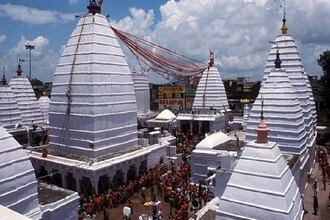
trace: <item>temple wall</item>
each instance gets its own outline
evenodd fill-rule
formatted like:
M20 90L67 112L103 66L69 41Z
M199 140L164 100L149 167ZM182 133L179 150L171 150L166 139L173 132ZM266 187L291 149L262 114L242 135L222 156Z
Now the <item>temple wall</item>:
M74 193L62 199L50 204L44 205L41 206L42 214L42 219L45 220L67 220L78 219L79 200L78 193Z

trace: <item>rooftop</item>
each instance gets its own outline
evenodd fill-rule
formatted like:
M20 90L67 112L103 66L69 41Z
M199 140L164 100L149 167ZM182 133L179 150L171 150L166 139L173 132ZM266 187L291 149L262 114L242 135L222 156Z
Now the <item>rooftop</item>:
M75 193L75 192L61 188L57 187L54 185L48 185L44 183L39 183L38 188L39 204L43 205L53 203L65 198L66 197L71 195Z

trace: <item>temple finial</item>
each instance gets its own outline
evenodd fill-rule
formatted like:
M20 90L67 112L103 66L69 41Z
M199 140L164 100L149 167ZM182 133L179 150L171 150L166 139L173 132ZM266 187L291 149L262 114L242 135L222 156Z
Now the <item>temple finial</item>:
M276 58L274 62L275 64L275 69L280 69L281 68L281 64L282 62L280 58L280 54L278 49L276 53Z
M5 75L5 67L3 67L3 72L2 85L7 85L7 81Z
M26 60L19 58L18 67L18 68L16 72L17 72L17 76L21 76L23 71L22 71L21 67L22 63Z
M88 7L87 8L89 13L92 13L94 15L97 13L101 14L101 8L103 1L104 0L99 0L97 3L96 0L90 0L90 3Z
M288 29L286 25L286 4L285 0L283 0L283 5L284 3L283 10L283 17L282 22L283 22L281 30L283 35L286 34L287 34Z
M264 100L265 99L261 98L261 108L260 123L257 128L256 130L257 132L257 138L256 143L260 143L263 144L268 143L268 133L270 129L267 126L264 120L263 109L264 104Z

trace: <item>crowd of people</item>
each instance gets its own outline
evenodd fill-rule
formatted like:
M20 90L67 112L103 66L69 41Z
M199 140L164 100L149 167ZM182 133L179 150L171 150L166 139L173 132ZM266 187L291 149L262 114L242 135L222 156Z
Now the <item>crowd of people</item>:
M148 171L137 178L128 182L127 184L118 185L110 182L107 193L105 193L98 195L93 190L92 195L88 196L80 192L80 202L79 219L90 218L95 217L98 212L102 211L105 213L108 209L115 208L119 205L125 204L127 202L130 204L129 198L136 192L140 192L146 188L151 187L160 181L160 176L165 168L166 164L158 165ZM103 219L107 219L106 217Z
M326 152L322 149L323 150L318 150L317 153L319 155L317 155L320 168L322 171L322 177L323 187L325 191L326 189L327 181L328 177L329 165L327 157L327 152Z
M183 163L176 170L173 162L165 163L156 166L140 176L130 181L126 184L118 185L111 183L109 184L107 192L98 195L93 191L91 195L85 195L80 192L80 202L79 219L93 219L98 213L103 212L104 219L109 219L109 209L115 208L119 205L124 204L128 202L128 206L131 207L131 212L133 212L130 199L135 192L139 192L141 196L141 204L145 204L147 202L147 189L150 188L151 194L150 201L158 201L160 196L164 201L169 204L170 209L169 212L170 220L187 220L189 217L189 213L192 213L205 204L210 198L210 192L200 184L198 186L190 184L191 176L191 168L188 162L188 158L198 141L191 138L190 133L184 134L180 132L175 132L175 136L177 137L177 153L182 155ZM162 219L162 213L154 210L153 219L158 220ZM144 219L144 216L140 215L140 219Z

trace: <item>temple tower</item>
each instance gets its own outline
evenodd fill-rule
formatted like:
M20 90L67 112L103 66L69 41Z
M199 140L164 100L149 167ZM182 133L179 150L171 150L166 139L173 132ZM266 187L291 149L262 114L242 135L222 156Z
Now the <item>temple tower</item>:
M18 65L17 74L17 75L12 78L9 84L17 100L18 108L20 110L22 119L22 124L27 126L31 126L33 124L43 124L43 121L42 116L38 102L31 84L26 76L22 75L21 62L21 58Z
M139 74L134 70L133 69L132 77L134 85L135 95L136 93L137 107L138 113L146 113L150 111L150 96L149 81L147 76L146 73L142 72Z
M229 106L226 93L222 79L220 74L216 67L212 66L204 71L198 85L193 105L193 109L200 110L208 109L212 108L218 110L224 110L224 109L228 110Z
M126 150L137 146L137 107L132 76L118 41L105 16L100 14L101 8L94 0L88 5L89 13L81 17L66 45L56 69L53 85L49 113L51 134L50 147L55 150L66 153L95 158L108 154Z
M299 189L289 168L276 143L268 141L267 134L269 130L263 118L262 112L260 123L256 129L257 133L256 141L252 141L248 142L231 174L230 178L224 191L220 198L219 208L216 212L216 219L280 219L285 219L289 220L296 219L303 219L302 201ZM263 109L263 103L260 108ZM268 117L266 117L268 125Z
M11 87L7 84L5 73L3 73L3 76L2 81L0 85L0 122L4 128L9 129L14 128L15 125L18 124L22 123L21 113L18 107L16 98L12 91Z
M40 106L41 111L43 116L43 119L45 124L49 124L49 108L50 100L44 91L42 95L39 99L38 102Z
M1 163L0 172L0 204L26 216L33 219L41 219L41 213L39 203L37 187L38 187L34 169L33 168L29 157L19 144L0 124L0 165Z

